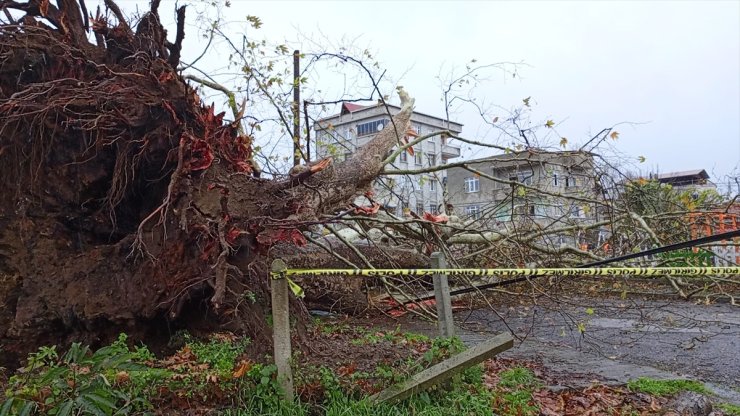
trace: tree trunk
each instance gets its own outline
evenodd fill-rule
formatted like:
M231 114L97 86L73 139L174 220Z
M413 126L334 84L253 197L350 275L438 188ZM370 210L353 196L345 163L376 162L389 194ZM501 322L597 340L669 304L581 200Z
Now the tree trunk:
M324 215L342 209L367 188L382 169L382 159L408 125L412 103L407 104L388 127L348 162L332 166L330 160L279 180L263 180L254 176L250 136L239 136L237 123L223 123L223 116L204 104L177 71L183 31L184 7L179 10L175 44L167 42L157 14L157 1L133 31L111 0L105 3L119 22L115 27L99 15L90 22L98 45L89 43L84 29L88 19L75 0L59 0L56 6L45 0L33 0L25 3L5 2L6 7L26 12L24 19L0 27L0 179L4 188L0 206L0 337L5 365L39 344L76 339L96 343L124 330L138 337L155 336L179 326L224 325L244 332L270 345L265 313L269 298L266 269L271 247L277 243L306 244L301 231ZM258 300L254 303L242 301L248 292Z

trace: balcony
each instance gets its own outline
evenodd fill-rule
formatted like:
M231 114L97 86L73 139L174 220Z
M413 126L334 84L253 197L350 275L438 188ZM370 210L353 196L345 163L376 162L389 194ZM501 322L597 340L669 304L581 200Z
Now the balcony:
M453 146L446 144L441 145L441 150L442 158L447 159L455 158L459 157L461 153L461 148L459 147Z

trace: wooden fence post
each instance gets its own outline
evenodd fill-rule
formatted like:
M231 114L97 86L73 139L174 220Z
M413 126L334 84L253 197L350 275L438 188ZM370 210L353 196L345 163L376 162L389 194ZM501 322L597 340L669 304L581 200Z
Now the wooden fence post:
M485 341L447 359L388 388L370 397L370 402L384 402L390 404L396 403L409 397L414 394L439 384L453 377L459 376L460 372L492 357L499 353L507 350L513 346L513 339L510 334L505 333Z
M279 259L275 259L272 263L271 269L272 273L280 273L278 276L271 274L270 278L271 282L271 294L273 329L274 358L277 369L277 379L280 386L283 391L284 399L288 401L293 401L294 396L292 371L290 366L291 354L290 322L289 303L289 289L288 282L283 273L287 268L284 262Z
M436 306L438 318L439 329L441 337L450 337L454 336L454 325L449 287L447 275L443 273L433 273L433 280ZM447 266L443 253L436 252L431 254L431 269L445 269Z

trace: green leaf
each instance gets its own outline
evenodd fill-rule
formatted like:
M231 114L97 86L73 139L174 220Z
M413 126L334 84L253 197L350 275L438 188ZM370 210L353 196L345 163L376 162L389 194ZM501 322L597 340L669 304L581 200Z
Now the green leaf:
M9 397L11 398L7 399L0 409L0 416L6 416L10 415L10 410L11 410L16 399L13 397Z
M586 308L585 313L588 315L593 315L594 313L594 309L589 307L590 308Z
M94 403L101 409L110 410L115 409L116 404L108 399L100 395L93 393L88 393L82 395L90 401Z
M643 156L638 156L638 159L639 163L644 163L646 160L647 159Z
M71 415L71 414L73 407L74 402L71 400L67 400L67 401L63 403L60 407L57 408L56 416L67 416Z
M97 416L108 416L108 412L105 411L100 408L93 402L88 398L89 395L78 396L75 401L78 405L80 407L86 410L86 413L91 414Z
M126 353L122 354L114 355L113 356L106 358L100 362L96 363L93 368L96 370L107 369L119 369L122 365L131 361L133 357L131 353Z
M63 360L66 363L76 363L82 360L87 352L87 347L83 348L79 342L74 342L70 347L67 353L64 355Z
M32 415L34 410L36 410L36 403L28 401L25 402L25 403L18 414L20 416L28 416Z
M554 127L554 123L553 120L547 120L545 124L545 126L549 128L553 128Z
M45 373L41 379L41 384L48 384L52 380L56 379L65 378L67 372L69 372L69 369L65 367L55 367Z
M580 333L585 333L586 331L586 327L585 323L581 322L580 321L577 325L577 328Z

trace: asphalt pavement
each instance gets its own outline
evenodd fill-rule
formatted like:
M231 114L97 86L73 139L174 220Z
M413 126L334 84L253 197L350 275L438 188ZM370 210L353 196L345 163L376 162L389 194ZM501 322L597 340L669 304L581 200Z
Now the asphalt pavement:
M613 300L575 298L568 301L534 306L514 306L498 310L498 315L489 309L457 313L455 317L461 338L468 344L473 344L496 333L510 329L523 340L502 355L515 358L540 360L553 374L563 373L563 387L578 387L590 384L592 379L612 383L623 383L639 377L650 377L659 379L688 378L703 381L724 401L740 404L740 308L726 303L705 305L681 301L619 299Z

